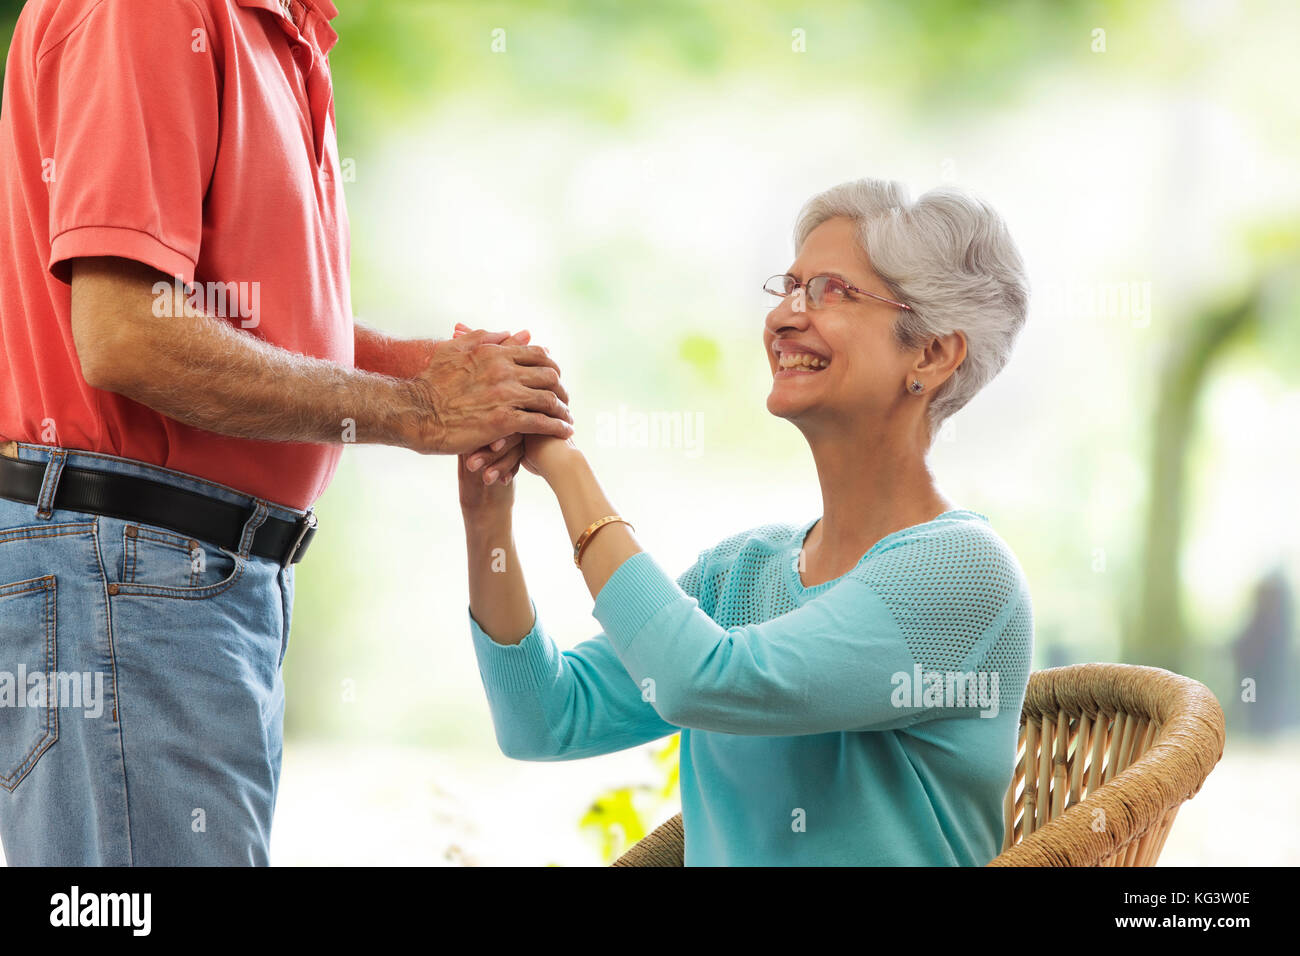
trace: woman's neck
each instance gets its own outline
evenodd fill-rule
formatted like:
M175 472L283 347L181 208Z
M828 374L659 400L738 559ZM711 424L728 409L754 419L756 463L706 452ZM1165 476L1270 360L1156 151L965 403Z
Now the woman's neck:
M894 432L886 433L809 437L809 441L818 472L824 511L804 542L804 581L815 583L836 577L850 570L873 545L889 533L927 521L956 506L939 492L926 460L926 447L920 440Z

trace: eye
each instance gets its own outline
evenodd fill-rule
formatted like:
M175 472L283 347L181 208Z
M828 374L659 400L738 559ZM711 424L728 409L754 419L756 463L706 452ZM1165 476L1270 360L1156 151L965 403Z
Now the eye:
M847 295L847 286L842 281L830 276L819 276L810 281L810 293L823 305L834 305L844 300Z

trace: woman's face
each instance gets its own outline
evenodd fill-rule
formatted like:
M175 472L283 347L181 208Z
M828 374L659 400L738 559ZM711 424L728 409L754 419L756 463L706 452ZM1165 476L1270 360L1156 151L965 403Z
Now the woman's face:
M851 293L839 303L815 309L805 302L803 310L797 310L802 296L793 293L779 300L766 319L763 338L774 381L766 403L771 414L802 424L860 419L864 414L887 420L894 406L908 397L903 386L916 355L902 351L892 331L898 309L886 303ZM894 298L872 267L857 239L857 227L851 219L839 217L827 220L809 234L788 272L803 284L816 275L833 275L860 289ZM820 360L805 365L797 356L810 354Z

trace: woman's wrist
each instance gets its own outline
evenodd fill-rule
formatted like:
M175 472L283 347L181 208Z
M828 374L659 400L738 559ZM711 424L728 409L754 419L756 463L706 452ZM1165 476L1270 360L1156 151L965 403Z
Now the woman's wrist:
M545 455L541 462L540 476L554 489L556 482L561 480L586 466L586 460L580 449L570 440L549 442Z
M512 505L503 505L495 503L489 505L483 504L468 506L462 505L462 515L467 536L476 537L489 535L495 538L512 531Z

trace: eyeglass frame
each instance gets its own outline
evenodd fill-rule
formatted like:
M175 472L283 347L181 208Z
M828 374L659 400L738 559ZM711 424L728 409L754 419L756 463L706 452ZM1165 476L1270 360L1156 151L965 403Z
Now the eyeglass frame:
M797 289L806 288L808 284L818 278L830 279L840 283L850 292L869 297L908 311L914 311L911 306L854 286L838 275L822 274L810 277L807 283L799 282L796 277L788 273L772 275L763 285L763 291L783 299L794 293ZM784 294L773 291L766 286L775 278L788 278L794 280L795 284L794 288Z

